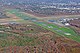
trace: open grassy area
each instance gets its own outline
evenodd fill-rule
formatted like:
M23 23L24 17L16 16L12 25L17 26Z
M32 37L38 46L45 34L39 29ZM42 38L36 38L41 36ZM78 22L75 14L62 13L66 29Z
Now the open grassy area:
M40 42L41 41L37 40L38 36L37 34L41 32L41 34L44 33L49 32L49 31L42 28L32 23L28 23L30 22L26 23L22 23L14 24L10 24L0 25L0 47L14 46L35 46L39 43L38 42ZM39 41L37 42L35 41Z
M6 35L8 34L1 34L0 37L0 47L15 46L23 46L27 45L28 46L32 46L28 44L30 43L35 44L33 43L32 42L37 39L31 37L25 36L17 36L12 34L8 35L10 34ZM11 37L12 37L12 38L11 39ZM13 40L13 38L14 38L14 39Z

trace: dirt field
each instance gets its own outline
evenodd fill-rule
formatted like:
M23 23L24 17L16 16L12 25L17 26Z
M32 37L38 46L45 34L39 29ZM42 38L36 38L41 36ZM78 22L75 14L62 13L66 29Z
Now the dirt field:
M58 35L54 33L45 29L43 29L43 28L33 24L28 23L26 24L12 24L4 25L0 25L0 34L3 34L1 35L0 36L0 41L1 39L0 44L0 52L5 53L3 52L10 53L8 52L13 53L13 52L20 53L27 53L25 52L34 53L34 52L41 53L53 53L57 52L61 53L65 52L66 53L71 53L75 52L78 53L80 49L80 47L79 49L80 44L76 42L71 40L64 37L62 37L56 36Z

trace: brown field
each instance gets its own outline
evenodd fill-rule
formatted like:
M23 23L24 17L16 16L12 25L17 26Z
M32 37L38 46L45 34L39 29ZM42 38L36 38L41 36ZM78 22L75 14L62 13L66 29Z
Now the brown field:
M76 53L74 52L78 53L80 50L80 46L79 48L80 44L76 42L71 40L64 37L62 37L56 36L58 35L54 33L45 29L43 29L43 28L31 23L27 23L25 24L12 24L4 25L0 25L0 29L4 32L0 32L0 34L5 34L2 36L0 35L0 52L2 53L6 52L7 53L36 53L34 52L39 53L53 53L57 52L62 53L74 53L72 52Z
M49 19L53 19L66 18L79 18L80 16L80 15L58 15L46 16L41 16L43 15L39 16L38 16L35 14L34 13L22 12L23 13L32 17L33 17L44 20L47 19L45 20Z
M80 28L80 19L76 19L69 22L72 26L74 26Z

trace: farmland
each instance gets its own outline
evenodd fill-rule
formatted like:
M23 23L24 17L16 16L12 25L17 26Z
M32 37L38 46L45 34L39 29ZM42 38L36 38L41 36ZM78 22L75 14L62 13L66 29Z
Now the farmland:
M78 53L80 50L80 45L79 41L80 43L80 37L79 39L80 35L79 37L78 34L74 33L76 32L72 30L74 29L68 28L70 27L58 26L58 25L46 22L43 20L37 19L39 18L32 17L23 13L24 12L19 11L15 9L11 9L13 10L6 10L6 15L11 18L1 19L0 22L0 52L2 53L6 53L4 52L9 53L9 52L12 53L27 53L25 52L30 53L36 53L34 52L39 53L57 53L55 52L60 53Z
M61 36L66 37L75 41L80 42L80 36L78 36L78 34L73 31L74 30L68 27L61 27L54 24L44 23L46 22L41 22L35 21L37 22L33 22L36 24L43 27L44 28L45 28L56 33ZM33 17L30 17L24 14L20 13L18 12L20 11L13 9L15 10L10 10L7 12L14 14L22 19L27 20L33 21L34 20ZM37 19L36 18L36 20L37 20Z
M8 15L8 16L13 17L9 19L14 19L11 21L8 19L6 23L8 24L4 24L4 21L0 26L0 41L1 39L0 43L1 41L0 46L0 52L4 53L6 51L8 53L8 52L13 53L27 53L25 52L30 53L36 53L34 52L39 53L53 53L57 52L64 53L78 53L80 50L80 46L79 48L80 44L80 36L71 28L62 26L58 26L58 25L42 21L37 19L33 17L28 16L16 10L8 10L6 11ZM16 19L18 20L15 20Z

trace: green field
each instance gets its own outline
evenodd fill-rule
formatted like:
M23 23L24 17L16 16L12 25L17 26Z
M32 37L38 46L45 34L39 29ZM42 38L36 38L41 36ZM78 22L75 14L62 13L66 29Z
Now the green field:
M35 21L36 24L43 27L44 28L54 32L60 36L66 37L76 41L79 42L80 42L80 36L77 35L71 28L65 27L60 27L54 24L48 24L43 22L41 23L36 23ZM52 28L47 27L50 26ZM46 25L46 26L43 25L47 24ZM68 33L68 34L67 35L67 33Z
M78 42L80 42L80 36L76 35L78 34L74 32L73 29L72 29L68 27L61 27L54 24L47 24L49 23L35 21L34 23L44 28L54 32L60 36L66 37ZM14 14L22 19L27 20L31 20L31 22L33 18L22 13L21 13L17 10L7 10L7 12Z

